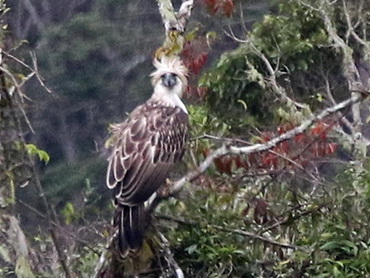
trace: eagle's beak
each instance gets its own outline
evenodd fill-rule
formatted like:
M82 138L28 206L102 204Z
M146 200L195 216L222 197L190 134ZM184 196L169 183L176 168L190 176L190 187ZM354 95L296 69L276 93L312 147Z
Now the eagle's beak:
M167 74L163 74L161 78L162 78L162 81L163 85L170 88L174 86L177 82L177 78L176 74L172 73L165 73Z

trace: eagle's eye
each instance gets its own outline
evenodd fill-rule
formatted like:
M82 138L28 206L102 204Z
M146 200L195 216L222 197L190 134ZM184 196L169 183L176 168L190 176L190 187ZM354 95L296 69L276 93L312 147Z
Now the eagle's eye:
M173 73L166 73L161 76L162 82L163 85L170 88L177 84L177 75Z

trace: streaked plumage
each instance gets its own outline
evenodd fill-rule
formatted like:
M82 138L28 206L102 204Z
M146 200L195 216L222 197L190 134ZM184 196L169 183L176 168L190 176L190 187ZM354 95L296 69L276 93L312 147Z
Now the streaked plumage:
M145 103L137 107L129 116L127 120L112 127L112 136L111 140L112 154L110 158L107 173L107 187L114 190L114 196L117 207L114 222L119 231L119 248L123 257L127 255L130 250L136 250L141 247L145 229L146 217L144 210L144 203L165 181L172 166L182 158L187 140L188 128L188 115L185 107L180 98L187 85L186 69L178 58L162 58L161 62L155 60L154 64L157 69L152 75L152 83L154 90L152 97Z

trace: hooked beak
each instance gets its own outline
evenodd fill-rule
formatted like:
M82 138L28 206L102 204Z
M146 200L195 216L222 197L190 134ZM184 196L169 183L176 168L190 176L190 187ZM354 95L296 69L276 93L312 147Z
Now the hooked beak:
M161 76L163 85L170 88L177 84L177 78L176 74L172 73L166 73Z

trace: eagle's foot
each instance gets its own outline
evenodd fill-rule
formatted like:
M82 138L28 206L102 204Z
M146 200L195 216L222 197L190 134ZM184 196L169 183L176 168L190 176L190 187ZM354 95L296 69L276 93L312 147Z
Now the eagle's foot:
M171 180L167 179L166 179L165 183L163 185L157 192L158 195L162 198L168 198L171 194L171 190L173 183Z

